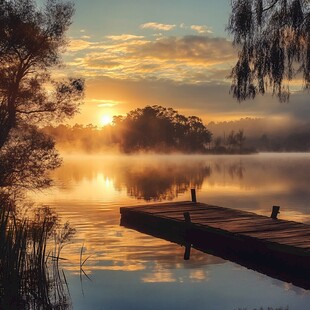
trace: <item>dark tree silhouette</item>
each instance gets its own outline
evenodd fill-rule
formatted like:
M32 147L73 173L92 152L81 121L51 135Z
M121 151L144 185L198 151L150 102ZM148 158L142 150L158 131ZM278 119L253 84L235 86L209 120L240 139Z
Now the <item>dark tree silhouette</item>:
M58 121L74 115L77 111L82 99L84 90L84 80L70 78L60 81L52 78L52 69L61 64L61 54L67 42L65 35L68 28L71 23L71 18L74 10L72 3L59 0L47 0L45 7L41 9L37 8L35 0L0 0L0 153L0 186L11 184L15 181L19 184L28 187L31 183L35 187L48 185L48 179L43 179L43 171L59 166L60 161L55 151L53 142L45 135L38 132L37 126L47 124L51 121Z
M285 101L289 99L289 81L297 76L303 79L305 89L310 89L310 3L306 0L232 0L232 13L229 20L228 31L234 36L233 43L239 49L238 60L231 73L232 83L231 90L234 97L241 101L249 98L253 98L258 94L264 94L269 87L274 95L278 96L280 101Z
M48 136L43 133L37 131L35 127L25 126L22 133L15 131L11 135L11 139L0 149L0 189L9 188L10 190L15 189L27 189L44 188L50 186L51 180L46 175L46 170L50 170L59 166L61 162L59 156L54 147L54 141Z
M235 135L236 144L238 145L240 151L242 150L244 143L246 139L246 135L245 137L244 132L241 128Z
M160 152L181 151L190 153L199 152L205 152L209 143L211 142L212 134L204 125L201 119L195 116L186 117L180 114L171 108L165 108L161 106L147 106L142 109L137 109L129 112L126 117L118 116L114 116L114 124L116 135L115 139L123 151L127 152L146 151L156 151Z

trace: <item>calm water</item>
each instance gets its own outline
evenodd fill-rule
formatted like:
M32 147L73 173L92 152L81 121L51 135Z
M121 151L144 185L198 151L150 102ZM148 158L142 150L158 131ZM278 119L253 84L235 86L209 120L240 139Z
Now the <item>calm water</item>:
M63 219L68 219L77 231L73 242L65 247L62 256L69 259L62 264L67 278L74 310L81 309L208 309L231 310L241 308L253 309L260 307L286 307L303 310L310 308L310 292L286 283L271 278L222 259L193 250L190 261L183 261L184 248L178 245L133 231L120 226L119 206L150 203L155 201L190 200L190 188L196 187L197 191L198 201L234 208L252 211L260 214L269 215L272 205L281 205L281 218L310 223L310 190L310 154L261 154L249 156L91 156L65 156L63 166L54 173L55 187L43 193L34 195L37 201L51 206L56 209ZM89 256L83 267L90 281L84 274L80 274L80 251L84 244L83 260Z

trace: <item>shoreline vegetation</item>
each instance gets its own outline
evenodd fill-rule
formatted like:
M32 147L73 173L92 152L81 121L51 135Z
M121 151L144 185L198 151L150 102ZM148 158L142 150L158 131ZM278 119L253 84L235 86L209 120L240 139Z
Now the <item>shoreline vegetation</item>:
M255 154L261 152L310 152L310 132L306 130L299 132L293 132L283 131L283 133L271 134L257 132L255 137L252 132L247 133L243 128L237 129L236 124L232 128L227 127L225 132L221 130L222 134L212 132L202 121L198 116L185 117L173 109L160 106L147 106L141 109L132 110L125 116L114 116L112 124L101 127L95 126L91 124L87 125L76 124L72 126L62 124L55 126L46 126L40 129L45 134L53 138L57 146L60 150L68 153L75 152L95 153L100 152L128 154L150 153L169 154L179 153L188 154ZM210 128L216 129L213 123Z
M53 138L58 148L65 153L75 152L96 153L100 152L128 154L150 153L165 154L181 153L186 154L225 154L229 155L240 154L255 154L261 152L310 152L310 132L306 126L287 136L287 131L269 133L262 132L259 128L255 131L251 130L247 133L241 126L245 124L248 131L249 123L261 124L260 120L245 120L240 122L240 129L236 123L215 126L214 122L206 126L198 116L185 117L173 109L160 106L147 106L141 109L132 110L125 116L114 116L112 124L101 127L90 124L86 125L76 124L72 126L62 124L55 126L46 126L40 129L45 134Z
M0 203L1 207L0 212L0 309L70 309L71 305L68 288L66 282L65 274L61 271L58 264L63 246L68 242L75 232L68 223L61 224L56 213L46 206L37 208L33 208L22 201L26 198L21 197L21 201L14 199L8 194L0 191Z
M47 126L41 129L43 133L53 138L57 145L61 150L68 151L72 150L89 152L89 153L101 151L114 151L127 154L133 154L143 152L150 152L167 154L172 153L197 154L249 154L258 152L254 147L249 147L245 145L246 137L243 130L236 131L232 131L223 139L219 137L213 139L213 134L203 123L199 117L195 116L186 117L173 109L160 106L147 106L142 109L138 109L131 111L125 116L114 116L112 124L99 128L90 124L86 126L76 124L72 126L62 124L55 127L51 126Z
M70 239L74 232L67 222L63 226L57 216L50 208L43 206L36 208L33 203L27 201L27 192L41 190L50 186L52 182L48 173L61 165L61 159L51 138L40 131L39 126L58 123L74 116L82 103L84 94L84 80L76 77L57 77L53 71L63 65L62 56L64 49L68 44L67 34L74 12L74 3L66 0L50 0L39 6L36 0L2 0L0 4L0 123L0 295L0 309L59 309L64 310L70 309L71 302L64 274L58 266L61 250L66 242Z

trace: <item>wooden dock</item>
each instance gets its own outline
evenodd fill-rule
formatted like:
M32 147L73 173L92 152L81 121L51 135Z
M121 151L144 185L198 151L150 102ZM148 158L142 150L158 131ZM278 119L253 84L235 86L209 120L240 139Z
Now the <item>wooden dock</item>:
M185 246L184 259L189 259L191 247L224 258L283 281L289 282L306 289L310 289L310 225L258 215L254 213L193 202L175 202L169 203L156 204L134 207L124 207L120 208L121 218L121 225Z

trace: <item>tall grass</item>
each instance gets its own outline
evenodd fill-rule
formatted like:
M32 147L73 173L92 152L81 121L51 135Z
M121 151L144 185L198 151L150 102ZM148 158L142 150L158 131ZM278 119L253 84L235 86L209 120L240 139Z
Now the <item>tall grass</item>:
M15 202L7 195L2 193L0 196L0 309L70 309L70 300L64 274L60 272L58 263L62 247L67 240L71 237L74 231L68 224L60 226L57 215L47 207L38 208L33 213L32 217L28 216L19 217L15 211ZM55 243L51 242L54 237Z

